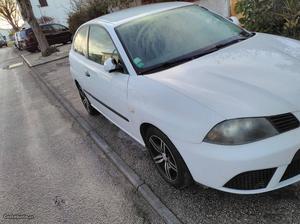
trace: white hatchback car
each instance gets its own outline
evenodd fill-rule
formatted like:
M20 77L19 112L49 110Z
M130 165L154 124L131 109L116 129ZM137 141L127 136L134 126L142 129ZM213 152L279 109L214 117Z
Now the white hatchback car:
M248 32L224 18L200 6L188 3L176 2L149 5L116 12L85 23L77 31L70 54L70 69L84 105L91 115L100 112L137 141L148 148L159 172L167 182L178 188L186 187L194 181L222 191L245 194L260 193L280 188L300 180L300 130L299 126L300 112L300 41L266 34Z

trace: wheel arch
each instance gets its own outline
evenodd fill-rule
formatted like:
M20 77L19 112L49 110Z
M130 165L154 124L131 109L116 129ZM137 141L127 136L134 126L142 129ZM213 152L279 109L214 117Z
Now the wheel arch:
M146 146L146 135L148 129L152 127L157 129L163 132L162 130L161 130L157 127L150 123L145 122L141 124L140 127L140 133L144 143Z
M147 130L149 130L149 128L154 128L158 130L167 137L167 138L175 148L177 153L178 153L179 157L181 158L183 163L186 170L186 171L185 178L186 176L185 182L182 188L184 188L187 186L191 185L194 181L193 176L191 175L189 167L187 165L185 160L181 154L181 153L176 146L173 141L169 137L166 133L156 126L150 123L145 122L140 125L140 133L144 142L146 147L147 147L146 142L146 138Z

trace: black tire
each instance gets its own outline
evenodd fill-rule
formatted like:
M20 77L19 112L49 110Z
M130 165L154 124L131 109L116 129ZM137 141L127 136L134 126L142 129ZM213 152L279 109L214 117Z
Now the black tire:
M188 187L193 183L193 179L182 157L168 137L157 128L152 127L147 130L145 138L146 142L146 147L148 148L150 155L152 159L155 164L158 171L165 181L173 186L178 189L182 189Z
M89 100L84 92L80 86L79 85L77 86L81 100L85 108L89 115L94 116L99 114L99 113L91 104Z

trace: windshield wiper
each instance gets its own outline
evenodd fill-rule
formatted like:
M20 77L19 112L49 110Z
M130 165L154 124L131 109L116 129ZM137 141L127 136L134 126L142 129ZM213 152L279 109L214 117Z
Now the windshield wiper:
M236 38L232 40L222 43L218 44L215 45L216 48L220 49L234 44L242 41L248 39L248 37L240 37Z
M180 57L180 58L173 59L169 61L159 64L152 68L146 69L145 70L140 72L139 74L148 74L157 72L173 67L184 63L195 59L205 55L216 51L220 49L216 47L211 47L213 48L203 49L195 53Z
M157 72L176 66L203 56L214 52L226 47L242 41L247 39L252 36L250 32L250 36L238 36L228 41L213 45L209 47L204 49L198 50L187 55L162 63L154 66L147 69L142 70L138 73L141 75L153 73Z

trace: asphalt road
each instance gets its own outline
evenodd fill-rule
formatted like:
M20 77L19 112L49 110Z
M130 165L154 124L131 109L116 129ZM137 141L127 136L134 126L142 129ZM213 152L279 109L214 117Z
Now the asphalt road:
M29 73L28 68L24 65L8 70L7 66L22 61L13 49L3 48L0 52L0 223L36 223L40 224L49 223L68 223L72 224L105 223L162 223L161 219L157 216L143 199L139 197L133 188L128 182L92 142L75 122L70 118L68 113L49 95L45 94Z
M137 172L169 208L185 223L227 223L247 223L251 224L256 223L285 223L300 223L300 185L296 184L273 192L257 195L242 196L226 193L196 185L188 189L180 191L175 189L164 182L155 169L145 149L138 144L131 138L118 128L112 124L102 116L92 117L88 116L80 100L69 73L69 68L68 59L65 59L41 66L35 68L38 73L51 85L56 89L59 94L66 98L81 115L85 119L92 125L99 135L101 135L115 152L133 169ZM208 176L210 171L207 171Z

